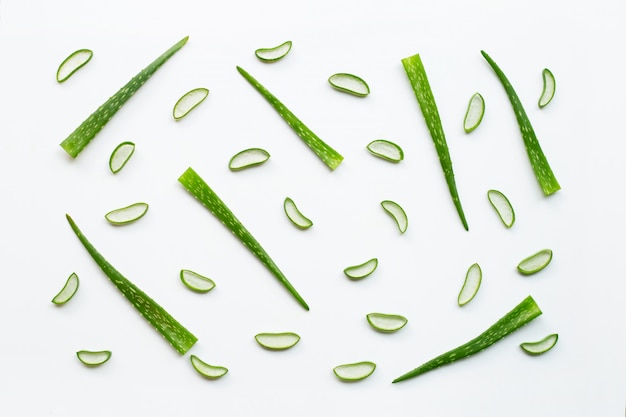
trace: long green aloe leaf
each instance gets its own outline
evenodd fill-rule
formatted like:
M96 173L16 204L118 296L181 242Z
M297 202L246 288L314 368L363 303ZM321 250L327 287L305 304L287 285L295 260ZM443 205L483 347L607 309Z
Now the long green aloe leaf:
M519 98L508 79L500 68L486 52L482 51L480 52L489 64L501 82L507 94L514 111L521 133L531 166L538 181L545 195L551 195L561 188L549 165L549 164L541 148L529 119Z
M136 75L125 85L95 111L59 145L74 159L81 152L109 121L116 113L155 72L171 57L186 44L188 37L185 37L174 45Z
M272 106L286 122L297 134L315 153L332 171L343 161L343 156L327 144L314 133L287 108L284 104L247 72L242 67L237 67L238 71Z
M422 62L419 53L412 56L402 59L403 66L411 84L438 154L439 160L454 204L465 229L468 230L468 225L462 208L455 181L451 159L441 121L431 88Z
M65 215L72 229L87 251L109 279L127 299L139 312L179 353L184 354L196 343L197 337L195 336L169 314L157 303L140 289L126 278L109 263L95 248L86 238L70 216Z
M230 230L270 271L279 281L296 299L307 311L309 309L308 305L284 275L260 244L244 226L220 198L198 174L190 167L179 177L178 181L198 200Z

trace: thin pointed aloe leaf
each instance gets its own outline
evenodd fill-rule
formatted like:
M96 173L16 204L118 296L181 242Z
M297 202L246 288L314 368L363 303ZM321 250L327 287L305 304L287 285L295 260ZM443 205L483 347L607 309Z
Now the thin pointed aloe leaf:
M59 291L52 300L52 304L61 305L67 303L75 294L79 287L79 279L76 273L72 273L67 279L65 283L63 288Z
M358 265L350 266L344 269L344 274L349 278L353 280L358 280L366 277L372 274L376 269L378 265L378 258L373 258L363 263Z
M503 224L508 228L512 227L515 221L515 213L513 208L510 202L506 196L501 192L497 190L489 190L487 194L488 194L488 198L491 205L495 209Z
M332 369L334 373L341 381L359 381L364 379L370 376L374 372L376 368L376 364L372 362L368 361L346 364L339 365Z
M111 155L109 161L109 167L112 173L116 173L120 171L126 164L129 160L133 154L135 149L135 144L129 141L125 141L116 146Z
M470 99L464 120L464 129L466 133L469 133L476 129L481 122L483 118L485 110L485 104L484 99L481 94L477 92Z
M343 161L343 157L335 150L328 145L313 132L299 119L279 100L253 77L241 67L237 67L238 72L265 98L285 121L316 155L333 171Z
M260 333L255 335L255 339L263 348L271 350L285 350L290 348L294 346L299 342L300 338L298 334L291 332L283 332L281 333Z
M517 268L520 273L524 275L530 275L538 272L545 268L551 261L553 256L552 250L548 249L543 249L521 261L518 265Z
M182 282L186 287L195 292L201 293L205 293L211 291L215 286L215 282L211 279L207 277L201 275L195 272L190 270L182 269L180 272L180 278Z
M545 353L553 348L556 344L558 340L558 334L554 333L549 335L542 339L538 341L532 342L525 342L520 344L520 347L527 353L531 355L539 355Z
M390 333L398 331L406 325L408 321L404 316L394 314L376 313L370 313L366 315L367 322L376 330L380 332L386 333Z
M508 335L522 327L543 313L542 312L532 297L528 296L514 308L485 331L475 338L460 346L436 357L395 379L392 383L395 383L416 377L430 371L445 365L451 364L457 360L462 359L479 352L487 348Z
M162 307L134 284L127 279L106 260L86 238L70 216L65 215L73 231L86 250L109 279L125 297L154 328L180 353L184 354L194 345L197 340L195 336L176 320Z
M403 208L397 203L393 201L389 200L385 200L381 202L381 205L386 212L393 218L400 232L401 233L405 233L408 227L408 218Z
M183 118L190 112L204 101L207 97L209 93L209 90L205 88L196 88L189 91L179 98L175 104L173 108L173 117L175 120L179 120Z
M453 167L441 121L436 104L420 55L417 54L401 60L408 77L435 146L449 191L459 216L465 229L468 230L468 226L458 193L454 176Z
M77 128L59 145L74 159L102 129L117 112L154 73L171 57L186 44L188 37L185 37L174 45L141 71L96 110Z
M482 279L482 271L478 263L473 263L468 269L464 282L457 299L459 306L463 306L468 303L474 298L478 291L480 287Z
M307 229L311 227L313 223L310 219L303 215L301 211L297 207L291 198L286 197L283 204L285 213L290 221L296 226L301 229Z
M142 217L147 213L149 206L147 203L142 202L138 202L122 208L115 209L105 214L105 217L108 222L115 225L124 225L132 223L136 221Z
M381 158L391 162L398 163L404 159L404 154L402 149L396 144L387 140L382 139L378 139L371 142L366 147L369 152L374 155Z
M370 89L367 83L361 78L355 75L346 73L336 73L329 77L328 81L332 87L339 91L345 92L360 97L364 97L370 94Z
M486 52L482 51L480 52L489 64L499 79L505 90L515 114L529 159L536 178L545 195L550 195L556 192L561 188L551 169L549 164L542 150L530 121L518 96L508 79L500 68Z
M287 55L290 51L292 46L292 41L287 41L277 46L269 48L260 48L254 51L257 58L264 62L275 62L281 59Z
M190 360L193 367L199 374L206 378L211 379L216 379L221 377L225 375L228 371L228 369L222 366L211 365L205 362L200 359L195 355L191 355Z
M543 84L543 89L540 97L538 103L539 108L542 108L549 104L554 96L556 87L556 83L555 78L553 74L549 69L545 68L542 72Z
M229 169L232 171L239 171L248 168L260 165L264 163L270 158L270 154L265 150L261 148L250 148L239 152L232 157L229 162Z
M93 51L86 49L79 49L68 56L59 66L56 75L56 79L58 83L62 83L68 79L77 71L88 63L92 59L93 55Z
M90 367L94 367L102 365L110 359L112 355L111 351L106 350L100 351L95 351L81 350L75 353L79 360L84 364Z
M219 197L199 175L190 167L179 177L178 181L199 201L233 233L265 266L278 280L300 304L304 309L309 310L308 305L259 243L237 218L233 213Z

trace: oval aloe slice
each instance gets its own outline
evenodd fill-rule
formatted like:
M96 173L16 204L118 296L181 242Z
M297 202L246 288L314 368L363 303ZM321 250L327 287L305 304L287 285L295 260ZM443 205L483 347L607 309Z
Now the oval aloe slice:
M482 121L485 109L485 104L482 95L477 92L470 99L464 120L464 129L466 133L469 133L476 129L481 122Z
M463 306L471 301L475 296L478 291L481 284L482 278L482 271L480 267L477 263L470 266L466 274L465 280L461 290L458 296L458 305Z
M390 214L395 221L400 232L403 233L407 230L408 226L408 218L405 212L401 206L395 202L389 200L381 201L381 205L386 212Z
M266 162L270 158L270 154L266 150L259 148L251 148L239 152L232 157L229 162L229 169L232 171L238 171L247 168L260 165Z
M291 198L287 197L284 202L284 210L287 216L292 223L301 229L306 229L310 228L313 224L311 220L302 214L295 204Z
M175 120L180 120L206 99L209 93L209 90L205 88L197 88L189 91L182 96L178 100L175 104L173 108L173 116Z
M290 52L292 45L292 41L286 41L280 45L270 48L260 48L255 51L255 55L263 62L274 62L279 60L286 56Z
M105 218L112 224L117 225L123 225L128 224L134 222L139 219L145 215L149 207L147 203L142 202L138 202L125 207L113 210L105 214Z
M348 267L344 269L344 272L347 277L354 280L364 278L368 276L374 272L378 265L378 261L377 258L373 258L363 263L358 265Z
M207 277L201 275L197 273L190 270L182 269L180 272L180 278L183 284L188 288L195 292L201 293L205 293L211 291L215 286L214 281Z
M290 348L297 344L300 340L300 336L295 333L291 332L285 332L283 333L260 333L255 336L256 341L263 347L270 350L285 350Z
M383 139L379 139L371 142L367 145L367 150L372 154L376 156L391 162L397 163L403 160L404 156L403 150L396 144L392 142Z
M112 355L111 351L106 350L100 351L93 351L81 350L76 353L79 360L84 364L88 366L93 367L101 365L108 361Z
M372 327L378 331L386 333L390 333L398 331L406 325L408 321L404 316L391 314L377 313L371 313L366 316L368 322Z
M355 75L346 73L337 73L330 76L328 80L332 87L340 91L348 93L356 96L363 97L367 96L370 92L368 84L361 78Z
M216 379L221 377L227 373L228 369L222 366L217 366L208 364L200 359L196 355L191 355L190 360L193 367L199 374L206 378L211 379Z
M340 380L347 381L357 381L362 380L370 376L374 371L376 367L375 363L368 361L339 365L332 369L334 373Z
M59 305L65 304L67 302L72 298L78 289L79 285L79 279L76 273L72 273L67 279L63 287L57 295L52 299L52 303Z
M489 190L487 194L489 201L494 209L495 209L503 224L508 228L512 227L515 221L515 214L512 206L510 202L506 196L501 192L497 190Z
M93 55L92 51L88 49L79 49L71 54L62 62L58 68L56 75L57 82L61 83L65 81L71 77L74 73L87 64L91 59Z
M543 82L543 89L537 105L541 108L545 107L552 99L555 93L556 84L555 79L553 73L549 69L545 68L542 72Z
M535 342L525 342L519 345L525 352L531 355L539 355L544 353L552 349L556 344L558 340L558 334L554 333L556 334L551 334L540 340Z
M524 275L530 275L540 271L543 269L551 262L553 254L552 250L548 249L544 249L526 258L519 263L517 267L518 271Z
M120 171L125 165L133 154L135 149L135 144L129 141L125 141L116 146L111 155L109 161L109 168L114 174Z

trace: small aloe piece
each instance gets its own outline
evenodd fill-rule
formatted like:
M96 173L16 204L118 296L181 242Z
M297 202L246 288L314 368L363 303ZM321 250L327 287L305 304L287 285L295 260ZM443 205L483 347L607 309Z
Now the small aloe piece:
M205 362L200 359L195 355L190 355L190 361L193 367L199 374L208 379L216 379L221 377L225 375L228 371L228 369L222 366L211 365Z
M284 201L284 209L285 213L290 221L296 226L301 229L306 229L310 228L313 224L311 220L302 214L295 204L291 198L286 197Z
M88 63L92 59L93 55L93 51L86 49L79 49L68 56L59 66L56 75L56 79L58 83L62 83L68 79L77 71Z
M402 149L396 144L392 142L383 139L379 139L371 142L366 147L369 152L374 155L381 158L391 162L398 163L404 159L404 154Z
M255 335L255 340L264 348L271 350L285 350L290 348L294 346L299 342L300 338L298 334L291 332L284 332L282 333L260 333Z
M373 258L363 263L358 265L350 266L344 269L344 273L349 279L356 280L361 279L366 277L373 273L376 269L378 265L378 258Z
M190 270L182 269L180 272L180 278L182 282L186 287L195 292L201 293L205 293L210 291L215 287L215 283L212 279L208 278Z
M553 254L552 250L548 249L543 249L521 261L518 265L517 268L520 273L524 275L530 275L538 272L545 268L551 261Z
M133 154L135 149L135 144L130 141L125 141L116 146L111 155L109 161L109 167L112 173L116 173L120 171L126 164L129 160Z
M376 368L376 364L372 362L368 361L359 362L339 365L333 368L333 372L340 380L347 381L357 381L362 380L370 376L374 372Z
M539 355L544 353L552 349L556 344L558 340L558 334L554 333L549 335L542 339L538 341L532 342L525 342L520 344L520 347L527 353L531 355Z
M355 75L347 73L336 73L329 77L328 81L332 87L340 91L345 92L360 97L364 97L370 94L370 89L367 83L361 78Z
M256 166L260 165L264 163L270 158L270 154L266 150L259 148L250 148L239 152L232 157L229 162L229 169L232 171L239 171L247 168Z
M111 211L105 214L106 220L115 225L124 225L132 223L136 221L142 217L147 213L149 206L147 203L141 202L137 202L125 207L119 208Z
M469 133L476 129L481 122L483 118L485 109L485 103L483 98L481 94L477 92L470 99L464 120L464 129L466 133Z
M466 274L465 280L463 285L458 296L458 305L463 306L468 303L474 298L478 291L480 287L482 279L482 271L478 263L473 263L469 268Z
M100 351L95 351L79 350L76 354L79 360L84 364L90 367L95 367L103 364L109 360L112 354L111 351L106 350Z
M209 90L205 88L196 88L189 91L179 98L175 104L172 112L174 120L179 120L186 116L190 112L204 101L207 97L209 93Z
M257 58L264 62L275 62L281 59L287 55L290 51L292 46L292 41L287 41L275 47L267 48L260 48L254 51Z
M397 203L393 201L389 200L385 200L380 203L382 207L394 220L398 228L401 233L405 233L408 227L408 218L403 208Z
M406 325L408 321L404 316L393 314L377 313L376 312L367 314L366 318L369 324L376 330L385 333L390 333L398 331Z
M539 108L542 108L548 105L554 96L556 87L556 82L553 73L549 69L545 68L542 72L543 84L543 89L540 97L538 101Z
M515 221L515 213L513 208L510 202L506 196L501 192L497 190L489 190L487 194L489 201L492 206L496 211L503 224L508 228L512 227Z
M67 303L75 294L79 287L79 279L76 273L72 273L67 279L65 283L63 288L55 296L51 301L57 305L61 305Z

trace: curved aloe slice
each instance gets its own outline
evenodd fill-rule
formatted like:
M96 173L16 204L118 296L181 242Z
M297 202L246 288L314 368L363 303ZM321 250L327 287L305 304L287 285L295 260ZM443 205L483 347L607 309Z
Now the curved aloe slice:
M113 210L105 214L106 220L115 225L125 225L134 222L144 216L148 210L149 207L147 203L142 202L138 202L122 208Z
M184 269L180 271L180 278L182 282L185 286L193 291L200 293L205 293L211 291L215 286L215 282L209 278L201 275L195 272L188 270Z
M65 81L71 77L74 73L84 66L91 60L93 56L93 52L88 49L79 49L68 56L59 66L56 74L56 78L57 82L61 83Z
M284 210L287 216L292 223L301 229L306 229L310 228L313 224L311 220L302 214L295 204L291 198L287 197L284 201Z
M507 197L501 192L497 190L489 190L487 194L489 201L494 209L495 209L503 224L508 228L512 227L515 221L515 213L511 204Z
M462 359L479 352L487 348L511 333L520 328L542 314L540 309L532 297L528 296L519 304L480 335L466 343L434 358L414 369L395 379L393 383L403 381L420 375L432 370L451 363L457 360Z
M344 269L344 272L347 277L354 280L361 279L366 277L373 273L376 269L378 265L378 258L373 258L363 263L358 265L348 267Z
M285 332L283 333L260 333L255 336L255 340L263 347L270 350L285 350L290 348L296 345L300 341L300 336L295 333L291 332Z
M398 331L406 325L408 321L404 316L391 314L377 313L369 313L366 317L368 322L372 327L378 331L386 333L390 333Z
M279 60L286 56L290 52L292 45L292 41L286 41L280 45L270 48L260 48L255 51L255 55L263 62L274 62Z
M518 271L524 275L530 275L540 271L543 269L551 262L553 254L552 250L548 249L544 249L526 258L519 263L517 267Z
M158 304L140 289L126 278L109 263L95 248L86 238L70 216L65 215L73 231L86 250L109 279L125 297L139 312L179 353L184 354L195 344L197 338L182 325L177 321Z
M346 73L336 73L329 77L328 81L332 87L340 91L348 93L356 96L363 97L367 96L370 92L370 89L367 83L361 78L355 75Z
M555 93L556 86L556 82L553 73L549 69L545 68L542 72L543 84L543 88L542 93L538 101L538 107L542 108L549 104L553 97Z
M174 45L134 77L123 87L111 97L95 111L77 128L64 140L59 144L71 157L75 158L90 142L117 112L152 75L172 56L186 44L188 37L185 37Z
M130 158L133 154L135 149L135 144L129 141L125 141L116 146L111 155L109 161L109 167L112 173L116 173L120 171L126 164Z
M209 379L216 379L221 377L227 373L228 369L224 367L212 365L208 364L200 359L196 355L191 355L190 360L193 367L200 375Z
M333 368L333 372L340 380L347 381L357 381L362 380L368 377L375 371L376 365L375 363L368 361L360 362L340 365Z
M374 155L381 158L391 162L397 163L403 160L404 156L403 150L396 144L386 140L381 139L370 142L367 146L367 150Z
M464 120L464 129L466 133L469 133L476 129L481 122L483 118L485 109L485 104L482 95L477 92L470 99Z
M205 100L209 94L209 90L205 88L197 88L189 91L179 98L175 104L173 108L173 116L175 120L179 120L186 116L190 112Z
M280 101L262 85L241 67L237 67L238 72L265 98L285 121L318 157L332 170L333 170L342 162L343 158L340 154L323 141L314 133L301 121Z
M477 263L470 266L466 274L465 280L461 290L458 296L458 305L463 306L468 303L474 298L480 287L482 279L482 271L480 267Z
M309 310L308 306L304 300L280 270L264 249L213 190L209 186L190 166L179 178L178 181L199 201L233 233L266 267L305 309Z
M270 154L266 150L259 148L250 148L239 152L232 157L229 162L229 169L232 171L238 171L247 168L260 165L266 162L270 158Z
M556 344L558 340L558 334L554 333L556 334L551 334L540 340L535 342L525 342L519 345L525 352L531 355L539 355L544 353L552 349Z
M108 361L112 355L111 351L106 350L100 351L93 351L81 350L75 353L79 360L84 364L88 366L93 367L101 365Z
M527 115L515 91L506 76L498 66L487 53L481 50L481 53L497 75L507 94L515 114L530 162L531 166L540 185L545 195L551 195L561 188L549 165L547 160L540 146L533 128Z
M67 279L63 287L57 295L52 299L52 303L59 305L65 304L67 302L74 296L79 287L79 279L76 273L72 273Z
M451 196L459 216L465 229L468 230L468 225L461 204L455 182L451 159L441 121L431 88L422 62L419 54L402 59L403 66L413 89L422 113L434 143L449 190Z
M408 226L408 218L405 212L401 206L395 202L388 200L381 201L381 205L386 212L390 214L395 221L400 232L403 233L407 230Z

